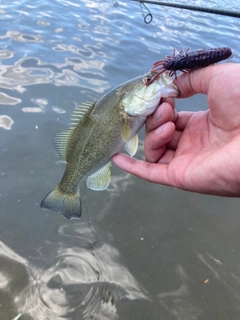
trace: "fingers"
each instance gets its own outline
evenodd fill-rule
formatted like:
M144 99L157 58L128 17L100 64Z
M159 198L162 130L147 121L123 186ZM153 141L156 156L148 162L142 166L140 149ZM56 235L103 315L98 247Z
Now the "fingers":
M182 135L182 132L180 131L175 131L171 140L166 144L166 148L174 151L177 149L179 141ZM165 159L164 158L163 162L166 163Z
M182 111L184 112L180 112L177 114L177 118L175 122L176 130L181 131L183 131L185 128L189 120L195 113L196 112L188 112Z
M146 159L146 161L151 162L158 162L161 157L162 157L166 150L166 144L170 141L172 140L175 130L175 126L173 122L168 122L155 129L148 133L145 139L144 144L144 151Z
M153 130L157 129L157 128L166 123L172 121L176 126L176 130L183 131L187 123L191 117L194 113L195 112L179 112L179 113L174 109L175 105L174 101L171 101L171 105L169 102L163 102L156 110L153 114L148 117L145 124L145 128L146 134L147 134Z
M196 69L191 71L191 72L182 73L174 80L174 84L178 87L179 91L179 95L178 98L185 98L189 97L198 93L207 94L208 92L209 87L209 83L214 73L220 71L215 68L219 68L219 66L208 66L210 67Z
M157 128L163 124L167 122L172 121L175 115L174 108L174 101L171 101L171 104L167 102L164 102L160 104L160 105L153 114L148 117L145 124L146 126L146 134L151 131Z
M153 115L149 116L146 122L146 136L144 144L144 150L147 162L158 162L159 160L164 154L166 150L166 147L175 151L176 149L183 130L184 130L189 120L195 112L183 112L177 113L173 108L174 103L171 100L170 103L164 102L159 106Z
M233 88L239 87L240 80L239 79L240 65L235 63L222 63L224 64L215 65L202 68L195 69L190 71L191 72L182 73L174 80L174 84L178 87L179 91L178 98L186 98L198 93L206 94L211 95L214 100L218 97L213 93L216 93L220 95L223 94L223 98L227 92L231 92ZM231 87L226 90L226 83Z
M166 151L163 156L162 156L158 162L158 164L166 164L166 165L170 164L170 163L173 159L175 155L175 151L171 150L166 150Z
M149 116L146 122L146 137L144 143L144 150L146 161L153 163L159 162L163 163L167 163L172 156L169 157L170 151L166 152L166 149L171 149L169 150L175 151L182 134L182 132L186 126L189 120L194 113L190 112L185 112L177 113L174 108L174 99L164 99L164 101L157 109L153 114Z
M130 156L123 154L117 154L113 156L112 161L119 167L124 170L141 178L151 182L160 183L166 185L168 185L173 184L169 182L168 172L168 166L164 164L149 163L132 158Z

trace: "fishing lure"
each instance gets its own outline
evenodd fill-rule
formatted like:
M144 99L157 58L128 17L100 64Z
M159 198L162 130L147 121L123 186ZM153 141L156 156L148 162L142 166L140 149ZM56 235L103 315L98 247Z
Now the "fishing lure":
M188 72L192 69L205 67L226 59L230 58L232 56L232 52L230 48L226 47L219 48L213 48L205 49L194 51L190 51L189 47L184 53L183 49L180 49L179 54L176 54L176 50L174 48L172 56L167 55L166 59L155 62L150 70L150 71L154 73L158 73L146 84L150 84L164 72L169 71L170 76L175 75L175 79L177 77L176 73L177 71Z

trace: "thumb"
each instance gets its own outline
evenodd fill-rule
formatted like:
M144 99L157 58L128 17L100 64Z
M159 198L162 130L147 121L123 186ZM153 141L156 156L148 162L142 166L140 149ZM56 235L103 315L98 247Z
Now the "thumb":
M182 73L174 80L174 84L178 87L179 91L178 99L179 98L187 98L194 95L199 93L204 94L208 94L209 83L211 79L214 72L216 72L215 67L216 66L208 66L210 67L196 69L192 70L189 72Z

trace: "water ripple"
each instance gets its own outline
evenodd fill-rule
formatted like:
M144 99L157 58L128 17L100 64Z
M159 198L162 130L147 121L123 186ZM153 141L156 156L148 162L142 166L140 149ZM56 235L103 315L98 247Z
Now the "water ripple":
M14 122L11 117L10 117L6 115L0 115L0 128L2 128L6 130L11 130L11 128Z
M2 92L0 92L0 104L9 105L15 105L21 102L21 99L18 99L14 97L12 97Z
M0 240L0 288L1 304L0 313L1 319L11 319L19 313L14 299L29 281L28 262L23 258L12 250L2 242Z
M40 269L37 266L32 272L32 283L21 294L17 299L19 306L23 304L27 296L26 314L37 320L47 319L49 320L60 319L106 319L113 320L118 318L118 308L119 302L123 299L135 300L140 299L148 300L148 294L137 282L128 269L119 262L120 255L117 249L105 243L96 242L93 230L87 226L79 225L72 226L66 225L59 228L59 234L63 237L64 241L58 248L56 256ZM67 247L68 240L72 245L75 241L76 246Z
M5 35L1 36L0 35L0 39L3 39L10 38L18 42L43 42L41 35L33 34L25 34L18 32L20 31L16 31L10 30L12 31L7 31Z
M22 93L27 89L25 87L39 84L52 83L58 86L77 86L82 88L91 86L93 88L98 92L102 93L109 88L109 83L102 76L101 70L105 65L93 60L89 65L80 61L79 59L66 59L66 64L61 64L57 63L50 65L43 63L40 59L29 57L23 57L13 65L0 65L0 88L15 90L20 93ZM15 104L20 102L19 98L9 97L7 102L7 94L2 93L2 101L4 95L7 104Z

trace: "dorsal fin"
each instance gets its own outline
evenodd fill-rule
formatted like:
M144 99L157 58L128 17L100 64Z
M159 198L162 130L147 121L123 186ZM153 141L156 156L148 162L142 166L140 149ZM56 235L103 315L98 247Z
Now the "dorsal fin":
M83 118L88 112L92 107L95 104L90 102L86 102L81 105L78 106L73 112L70 119L72 121L69 124L71 129L74 129L77 125Z
M95 104L88 102L86 102L81 105L77 107L73 113L72 112L71 119L70 128L67 129L55 135L54 140L53 138L53 143L56 149L62 157L62 158L66 160L66 153L69 139L73 131L78 124L93 106Z
M73 131L73 129L67 129L55 135L53 139L53 143L56 149L62 158L66 160L66 153L69 139Z

